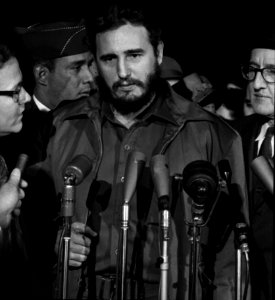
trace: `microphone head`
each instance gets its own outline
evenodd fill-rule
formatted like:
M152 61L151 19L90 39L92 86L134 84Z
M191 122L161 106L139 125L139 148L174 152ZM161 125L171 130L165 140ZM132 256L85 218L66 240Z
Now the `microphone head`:
M198 160L192 162L187 165L183 171L182 181L183 187L187 194L191 197L195 204L200 205L204 205L207 200L215 196L217 191L218 179L217 173L215 168L210 162L202 160Z
M144 153L137 151L133 151L128 155L127 162L126 164L124 178L125 176L124 187L124 203L129 203L129 202L132 197L134 193L136 188L137 182L144 168L146 161L146 156Z
M153 156L150 162L150 164L151 172L154 183L155 188L158 198L165 196L169 196L169 168L167 160L165 155L159 154L154 156Z
M64 170L63 173L63 177L68 177L73 176L75 179L75 185L80 184L85 177L90 171L92 168L92 161L90 158L83 154L74 157Z

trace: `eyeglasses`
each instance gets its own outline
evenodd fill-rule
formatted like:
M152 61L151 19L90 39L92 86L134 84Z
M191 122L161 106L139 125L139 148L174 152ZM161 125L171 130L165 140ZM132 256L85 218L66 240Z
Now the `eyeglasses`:
M265 68L259 69L261 68L255 68L251 66L243 66L242 69L242 74L244 78L245 79L249 81L254 81L258 72L260 72L264 80L268 83L275 83L275 68Z
M23 88L24 87L19 87L21 88L17 90L7 91L0 91L0 96L4 96L11 97L15 103L19 103L20 101L20 94Z

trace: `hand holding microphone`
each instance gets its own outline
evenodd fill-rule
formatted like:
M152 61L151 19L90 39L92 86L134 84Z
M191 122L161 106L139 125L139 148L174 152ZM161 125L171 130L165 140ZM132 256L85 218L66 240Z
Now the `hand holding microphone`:
M78 222L74 222L71 226L71 236L70 245L69 262L69 266L75 267L79 267L86 261L88 256L90 252L91 238L97 236L97 233L94 231L88 226L83 223Z
M12 214L19 215L20 213L21 201L25 196L23 188L27 188L27 182L21 179L22 174L24 170L28 157L24 153L19 156L18 162L15 169L11 173L8 181L3 184L0 189L0 226L6 228L10 223L12 218Z

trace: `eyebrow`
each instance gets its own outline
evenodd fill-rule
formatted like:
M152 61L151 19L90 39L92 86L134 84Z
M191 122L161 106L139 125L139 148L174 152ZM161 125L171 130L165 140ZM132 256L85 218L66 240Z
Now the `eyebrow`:
M17 90L17 88L21 87L19 88L23 87L23 80L20 80L19 82L15 84L12 88L13 89L9 91L13 91Z
M140 48L135 48L137 49L131 49L124 51L124 54L128 55L140 53L140 54L145 52L144 49ZM117 54L113 53L107 53L103 54L99 57L100 59L109 58L117 57Z
M264 65L264 68L275 68L275 64L269 64L271 63ZM252 61L250 61L249 65L250 65L258 67L261 66L257 63Z
M145 52L144 49L140 48L136 48L138 49L133 49L125 51L126 54L130 54L143 53Z
M77 60L70 63L69 66L83 65L87 63L92 63L94 60L94 58L92 57L88 59L83 59L85 58Z

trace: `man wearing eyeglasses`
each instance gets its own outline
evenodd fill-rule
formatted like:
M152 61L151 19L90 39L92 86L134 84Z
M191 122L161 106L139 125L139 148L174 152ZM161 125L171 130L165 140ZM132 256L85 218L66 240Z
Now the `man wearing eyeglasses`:
M19 63L18 55L19 44L12 29L5 24L5 27L0 26L0 267L0 284L1 288L0 293L2 299L12 299L25 296L25 292L27 273L25 267L26 258L24 254L21 232L18 220L18 216L21 211L21 200L25 197L25 193L24 189L28 184L22 179L20 169L11 167L8 163L7 151L10 152L8 156L13 156L17 161L17 155L13 147L19 147L19 144L8 145L10 135L11 136L21 131L22 127L22 115L25 108L25 104L30 101L30 97L22 85L23 78Z
M243 142L244 156L246 160L246 170L250 201L251 233L251 274L252 300L268 300L272 299L272 262L273 240L273 213L274 205L273 192L268 189L267 183L252 166L256 166L252 162L259 156L263 157L271 168L264 167L264 174L267 174L268 168L274 174L274 105L275 83L275 31L267 33L266 27L257 39L255 39L249 44L250 48L248 61L242 68L243 77L247 80L247 89L250 96L251 104L255 112L253 115L246 117L237 124L237 128L242 136Z
M0 226L7 227L11 220L11 214L18 205L18 191L10 191L14 194L11 200L9 193L4 192L5 186L5 178L8 174L5 159L2 152L3 147L3 137L18 132L22 129L22 118L26 103L30 101L30 97L22 85L22 75L17 58L16 58L11 45L14 42L7 39L6 33L0 32L0 137L1 141L0 156Z
M25 172L28 183L27 197L20 217L24 228L25 239L27 247L32 275L31 282L31 298L47 299L51 298L51 277L54 253L53 253L55 238L51 231L57 222L54 221L59 210L58 204L53 201L51 183L47 175L40 171L39 164L44 159L49 138L54 130L52 123L52 115L59 105L72 101L79 101L89 97L93 89L93 78L91 70L93 62L93 57L86 39L86 29L83 22L79 20L62 20L37 23L27 27L16 27L22 38L23 44L29 55L34 83L31 87L32 95L32 100L26 107L23 120L24 127L21 136L21 147L29 156L29 166ZM37 209L41 204L45 204L42 209Z

